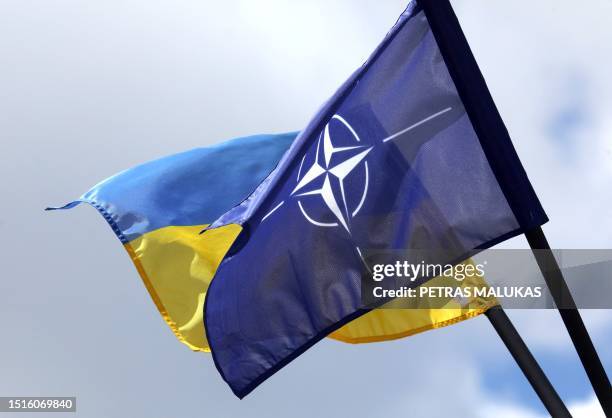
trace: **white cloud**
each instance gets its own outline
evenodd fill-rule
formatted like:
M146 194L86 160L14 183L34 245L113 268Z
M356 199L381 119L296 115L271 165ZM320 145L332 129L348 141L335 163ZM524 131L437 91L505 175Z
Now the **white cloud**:
M498 418L545 418L549 415L542 415L517 405L510 404L492 403L489 400L488 405L485 401L485 407L481 409L480 416L483 418L493 417ZM568 408L573 418L606 418L596 398L593 397L587 400L569 404Z
M576 402L572 403L569 407L570 411L574 418L606 418L596 398L593 397L588 400L581 402Z

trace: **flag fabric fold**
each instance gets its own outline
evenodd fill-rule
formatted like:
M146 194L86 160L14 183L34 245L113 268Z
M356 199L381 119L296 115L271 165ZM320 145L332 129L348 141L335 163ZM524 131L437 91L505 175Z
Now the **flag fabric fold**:
M230 140L211 147L200 148L169 156L128 169L97 184L78 199L58 209L68 209L83 203L91 204L104 217L127 251L160 313L179 340L195 351L210 351L203 327L203 305L205 293L220 261L240 230L238 226L230 226L200 235L200 231L226 210L239 203L271 172L298 133L294 132L274 135L257 135Z
M464 63L454 60L450 35L461 41L459 24L440 30L440 21L449 18L431 12L434 2L421 1L422 6L413 1L368 60L340 88L299 135L274 170L247 199L217 219L209 229L238 224L242 229L217 271L207 293L205 305L205 328L217 369L236 395L241 398L321 339L366 313L371 306L364 306L360 292L362 279L367 278L372 264L390 262L383 250L403 250L407 260L437 264L458 263L483 249L548 221L523 169L482 79L473 79L475 85L467 85L462 70L479 71L470 55ZM427 250L427 260L410 260L415 250ZM430 278L426 277L413 285L423 285Z

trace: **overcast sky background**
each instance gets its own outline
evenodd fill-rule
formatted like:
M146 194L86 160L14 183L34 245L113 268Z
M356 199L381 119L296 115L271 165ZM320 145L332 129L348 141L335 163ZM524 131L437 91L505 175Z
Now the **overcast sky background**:
M0 0L0 224L0 396L78 396L78 417L419 417L456 416L510 418L541 418L547 414L484 317L395 342L356 346L323 340L240 402L216 372L209 355L194 353L178 343L157 312L127 255L102 218L89 206L61 213L43 213L42 208L71 200L105 177L144 161L242 135L300 129L347 76L366 59L405 7L406 1L344 0L331 1L251 0L198 1L142 0ZM540 0L528 4L508 1L458 0L452 2L532 182L551 220L544 228L554 248L612 248L612 83L609 74L612 63L612 2L603 0L585 2ZM559 317L555 311L511 311L511 317L562 396L579 418L602 416ZM608 372L612 374L612 312L584 310L583 315ZM527 243L519 237L502 245L521 248Z

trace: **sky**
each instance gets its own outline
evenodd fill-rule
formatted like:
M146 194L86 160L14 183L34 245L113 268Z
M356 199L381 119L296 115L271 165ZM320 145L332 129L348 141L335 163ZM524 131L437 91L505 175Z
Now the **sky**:
M345 417L423 417L456 416L511 418L541 418L547 414L485 317L393 342L354 346L328 340L320 342L240 402L216 372L209 355L193 352L177 342L157 312L128 257L104 220L87 206L61 213L45 213L42 208L71 200L105 177L151 159L247 134L299 130L348 75L364 61L405 7L406 1L345 0L296 2L288 0L227 0L220 2L153 0L108 0L100 3L71 0L0 0L0 197L0 269L0 396L78 396L76 416L91 417ZM612 248L612 192L612 83L608 74L612 64L611 1L589 0L588 7L566 0L525 3L478 0L454 0L456 12L523 163L551 221L543 228L555 248ZM509 311L511 319L576 417L603 417L556 311ZM592 310L581 313L608 372L612 373L612 312ZM507 248L526 248L525 239L518 237L501 245Z

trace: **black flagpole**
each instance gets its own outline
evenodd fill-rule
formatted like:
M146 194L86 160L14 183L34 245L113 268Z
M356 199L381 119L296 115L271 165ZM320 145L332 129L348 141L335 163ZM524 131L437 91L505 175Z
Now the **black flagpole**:
M559 312L598 399L607 417L612 417L612 387L600 359L578 310L561 271L542 229L538 227L528 231L525 235L533 252L537 262Z
M527 379L542 402L551 416L557 418L571 417L570 413L539 365L520 336L508 317L504 311L499 305L490 309L485 313L491 323L511 354Z

